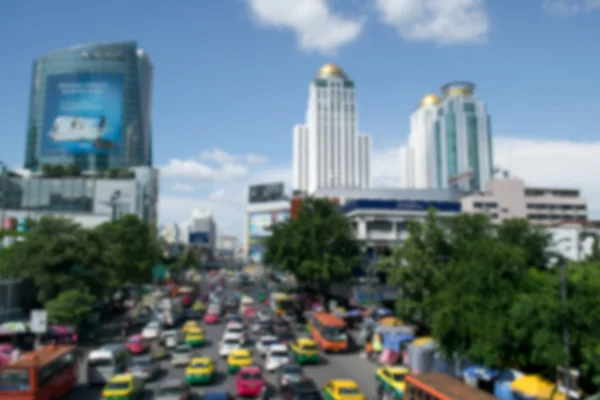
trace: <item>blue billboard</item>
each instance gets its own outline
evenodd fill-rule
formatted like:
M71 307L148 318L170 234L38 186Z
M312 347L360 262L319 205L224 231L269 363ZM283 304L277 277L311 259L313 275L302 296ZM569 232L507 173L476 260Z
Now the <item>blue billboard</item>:
M47 79L41 145L41 155L80 154L105 154L118 152L120 144L123 121L123 103L124 75L114 73L77 73L71 74L48 75Z
M427 212L429 208L433 208L441 212L453 212L457 213L461 211L461 203L456 201L426 201L404 200L387 200L365 199L356 200L347 202L343 208L344 212L348 213L357 210L374 210L397 211L410 211Z
M194 245L209 245L210 243L210 237L209 233L205 232L190 232L189 235L188 239L188 243Z

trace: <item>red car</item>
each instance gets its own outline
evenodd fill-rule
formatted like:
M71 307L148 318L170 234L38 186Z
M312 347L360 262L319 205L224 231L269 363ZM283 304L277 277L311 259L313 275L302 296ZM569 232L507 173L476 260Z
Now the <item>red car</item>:
M244 318L249 319L253 318L257 314L258 310L255 308L253 307L249 307L244 310Z
M208 324L218 324L220 321L220 317L218 314L212 313L206 313L204 317L204 322Z
M238 396L243 397L256 397L261 395L266 389L266 383L260 368L255 366L242 367L236 376L235 385Z
M140 335L134 335L127 338L126 346L129 351L134 354L139 354L144 353L149 350L149 344L147 340Z

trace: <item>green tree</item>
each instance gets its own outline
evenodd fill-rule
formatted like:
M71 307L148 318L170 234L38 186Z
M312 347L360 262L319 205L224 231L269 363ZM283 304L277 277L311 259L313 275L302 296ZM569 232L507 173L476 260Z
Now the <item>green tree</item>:
M333 281L346 281L351 277L353 268L357 265L360 259L360 250L350 223L346 216L340 211L338 206L325 199L318 199L307 197L303 201L299 211L297 217L273 226L271 235L265 240L265 263L273 265L277 268L294 274L298 280L323 285Z
M48 301L45 306L48 313L48 318L50 322L58 324L70 324L77 325L84 321L92 312L92 305L94 301L94 296L84 291L80 291L75 289L71 289L61 293L56 297Z
M100 237L104 243L106 259L112 273L112 286L119 287L127 282L142 283L152 281L152 268L158 260L160 252L156 236L140 218L134 215L128 214L113 222L107 222L93 229L94 233Z
M99 296L105 293L105 285L110 275L107 267L106 244L99 235L94 232L85 229L70 220L46 216L33 223L25 240L16 242L8 248L3 250L0 259L0 270L3 275L9 277L31 278L38 289L38 299L42 304L55 297L60 293L68 289L87 290Z

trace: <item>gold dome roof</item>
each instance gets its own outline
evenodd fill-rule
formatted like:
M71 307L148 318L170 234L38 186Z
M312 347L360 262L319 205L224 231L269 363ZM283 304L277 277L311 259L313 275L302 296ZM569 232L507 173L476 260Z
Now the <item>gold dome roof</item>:
M334 64L324 64L319 70L316 77L321 78L332 77L332 76L336 77L345 78L346 76L343 70L338 65Z
M438 105L441 101L440 97L434 94L426 94L421 100L419 107L427 106Z

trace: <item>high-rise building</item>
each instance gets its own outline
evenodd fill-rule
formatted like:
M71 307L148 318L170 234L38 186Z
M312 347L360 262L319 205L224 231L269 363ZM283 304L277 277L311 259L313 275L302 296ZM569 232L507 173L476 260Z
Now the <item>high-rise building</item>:
M442 86L443 98L433 95L425 96L418 108L411 116L411 130L407 146L401 151L400 166L403 171L401 180L404 187L413 188L446 188L451 187L470 192L484 191L493 174L492 142L490 120L485 104L474 96L475 85L468 82L452 82Z
M370 168L370 136L366 134L358 134L358 126L354 83L338 65L327 64L320 68L310 85L307 111L305 124L294 126L293 177L294 189L310 194L319 189L334 188L368 188L370 184L369 180Z
M37 172L45 165L74 165L83 171L89 171L152 165L152 148L150 118L152 75L152 66L146 53L133 42L119 42L76 46L54 51L40 57L34 62L30 98L28 127L25 157L25 167Z

